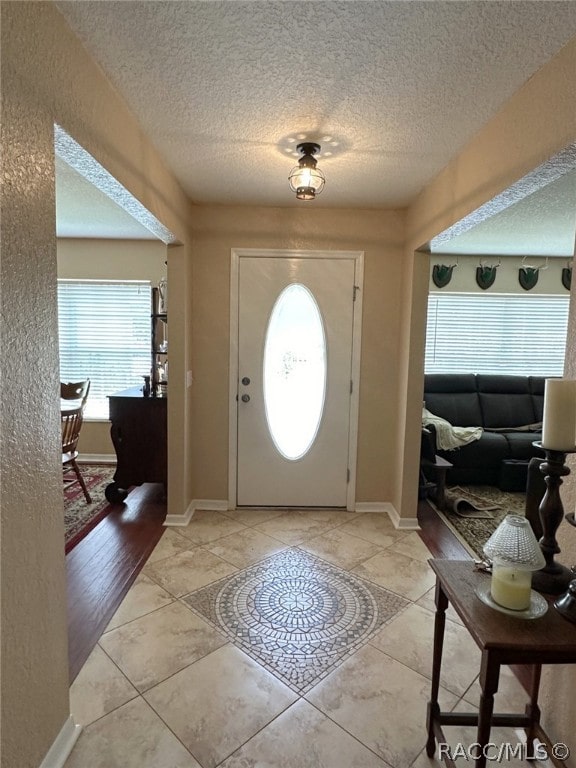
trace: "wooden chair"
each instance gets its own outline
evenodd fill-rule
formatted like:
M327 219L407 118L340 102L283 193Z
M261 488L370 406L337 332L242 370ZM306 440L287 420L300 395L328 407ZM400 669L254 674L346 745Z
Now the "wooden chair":
M83 421L83 405L78 407L61 411L62 451L62 464L64 474L72 470L81 486L87 503L91 503L92 500L88 491L76 460L78 456L77 445Z
M67 383L61 382L60 387L60 394L61 400L81 401L82 409L85 406L88 396L90 388L90 381L88 378L87 380L73 383Z

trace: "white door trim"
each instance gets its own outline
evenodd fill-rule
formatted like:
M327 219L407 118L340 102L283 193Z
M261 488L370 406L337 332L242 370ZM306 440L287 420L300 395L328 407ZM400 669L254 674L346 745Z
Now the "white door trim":
M231 255L230 300L229 412L228 509L236 509L237 469L237 438L238 426L237 422L238 368L238 315L239 293L239 264L242 257L282 258L353 259L355 263L356 300L353 306L352 374L353 388L350 401L350 422L348 451L349 457L350 481L347 488L347 509L353 512L355 508L355 500L360 376L364 258L364 251L315 251L232 248Z

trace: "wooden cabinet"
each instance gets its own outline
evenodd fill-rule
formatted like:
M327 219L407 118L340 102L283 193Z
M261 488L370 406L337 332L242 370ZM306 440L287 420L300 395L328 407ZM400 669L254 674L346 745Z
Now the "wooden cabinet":
M113 482L104 490L107 500L114 503L124 500L131 486L148 482L167 483L167 398L163 396L153 397L145 397L138 386L109 396L109 415L111 423L111 436L117 456L117 467Z

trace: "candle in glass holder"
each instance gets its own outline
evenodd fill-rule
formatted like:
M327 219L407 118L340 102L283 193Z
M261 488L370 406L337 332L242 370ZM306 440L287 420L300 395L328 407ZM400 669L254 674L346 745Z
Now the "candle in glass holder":
M529 608L531 599L531 587L532 571L501 564L496 561L493 564L491 584L491 595L493 600L501 606L513 610L525 610Z
M546 379L545 386L542 445L546 449L560 451L573 451L576 443L576 381L565 379Z

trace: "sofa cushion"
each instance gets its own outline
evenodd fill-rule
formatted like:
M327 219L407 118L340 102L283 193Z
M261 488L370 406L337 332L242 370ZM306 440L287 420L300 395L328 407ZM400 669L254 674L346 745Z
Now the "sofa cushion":
M508 394L522 394L526 395L530 394L530 390L528 377L524 376L508 375L477 374L476 379L478 392L483 393Z
M533 442L541 440L541 432L534 433L524 432L508 432L504 433L509 445L509 453L511 459L528 461L535 455L542 455L542 461L544 458L544 454L542 450L533 446Z
M493 428L519 427L532 424L536 422L531 394L507 394L479 393L479 398L483 420L482 424L486 429Z
M496 485L499 479L500 465L503 460L510 458L510 449L507 439L503 434L485 432L479 440L454 451L438 451L439 455L454 464L447 474L447 481L451 484L466 483L491 484Z
M446 420L453 426L468 427L477 427L482 425L482 417L477 393L426 393L425 399L427 411Z
M510 447L505 435L498 433L490 433L488 432L483 434L481 439L454 451L449 451L442 454L451 462L457 463L459 467L476 467L488 464L494 464L498 466L502 460L510 458Z
M482 426L482 416L476 388L476 376L472 374L426 374L425 379L425 407L432 413L445 419L454 426L470 427Z
M425 374L425 393L452 393L456 392L460 393L473 392L477 392L476 378L476 374L450 374Z
M536 422L542 422L543 417L545 382L545 377L529 377L529 385L531 393Z
M483 420L482 425L486 428L494 428L517 427L535 423L536 419L533 404L533 400L530 390L528 376L477 374L477 384Z

